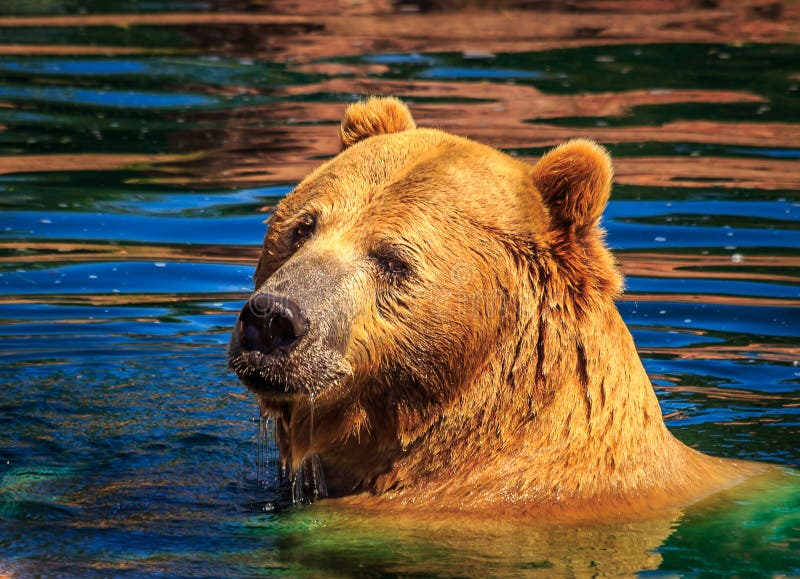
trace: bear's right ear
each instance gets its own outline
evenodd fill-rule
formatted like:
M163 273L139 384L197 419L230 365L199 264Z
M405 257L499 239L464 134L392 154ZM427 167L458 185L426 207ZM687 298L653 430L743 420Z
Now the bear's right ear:
M586 230L597 223L609 199L613 174L611 160L606 150L592 141L585 139L574 139L555 148L544 155L534 167L532 177L556 226Z
M415 122L407 106L397 98L391 97L370 97L369 99L352 104L347 109L341 124L340 131L341 151L370 136L399 132L416 128Z

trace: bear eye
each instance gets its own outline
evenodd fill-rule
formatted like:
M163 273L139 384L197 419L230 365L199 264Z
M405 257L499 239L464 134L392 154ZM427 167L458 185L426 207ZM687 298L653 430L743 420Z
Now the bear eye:
M381 248L373 254L373 258L377 264L381 272L392 281L400 280L409 276L412 269L408 258L403 251L396 248Z
M313 235L317 224L315 215L307 214L300 217L292 230L291 236L293 245L298 248L310 237Z

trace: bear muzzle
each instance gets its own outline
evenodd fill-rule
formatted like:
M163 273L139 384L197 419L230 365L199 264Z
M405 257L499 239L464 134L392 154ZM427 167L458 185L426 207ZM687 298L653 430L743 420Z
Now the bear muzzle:
M240 312L233 329L229 347L229 365L247 388L254 392L261 402L279 401L298 396L317 398L354 374L346 355L350 327L355 317L354 303L352 299L356 266L348 265L334 255L301 250L261 284L251 296Z
M339 350L339 340L332 340L327 330L331 329L328 323L313 325L306 311L294 300L266 292L258 292L250 298L241 311L234 326L228 350L230 367L248 389L254 392L262 403L273 401L277 402L299 396L317 397L331 387L352 374L352 368Z
M293 382L290 378L294 371L295 363L291 356L308 332L309 323L300 306L291 299L266 292L257 292L251 296L240 312L233 329L229 346L229 365L248 388L258 393L270 393L274 395L291 394L300 389L293 388Z

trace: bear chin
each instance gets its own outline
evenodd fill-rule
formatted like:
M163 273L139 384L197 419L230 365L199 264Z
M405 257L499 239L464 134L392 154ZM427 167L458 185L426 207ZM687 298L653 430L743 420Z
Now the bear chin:
M300 388L270 366L263 363L264 354L257 352L247 352L229 358L229 366L237 375L242 383L251 391L260 396L265 396L279 398L291 397L300 394Z
M352 374L349 363L334 352L308 352L303 356L275 356L257 351L243 352L232 351L229 358L229 366L236 374L244 385L257 396L260 402L283 402L298 398L314 399L322 395L341 383L345 377Z

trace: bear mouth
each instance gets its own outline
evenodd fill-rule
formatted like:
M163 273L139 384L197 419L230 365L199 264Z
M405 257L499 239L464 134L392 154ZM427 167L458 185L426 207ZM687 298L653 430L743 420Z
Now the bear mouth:
M256 351L231 353L228 364L240 380L247 388L260 396L267 396L273 398L289 397L306 393L301 385L292 380L292 372L276 356Z
M353 374L351 366L343 357L329 350L319 351L312 348L301 353L295 352L291 355L265 354L259 351L230 350L228 364L247 389L255 393L261 401L286 401L299 396L313 399L330 391L334 385L340 384Z

